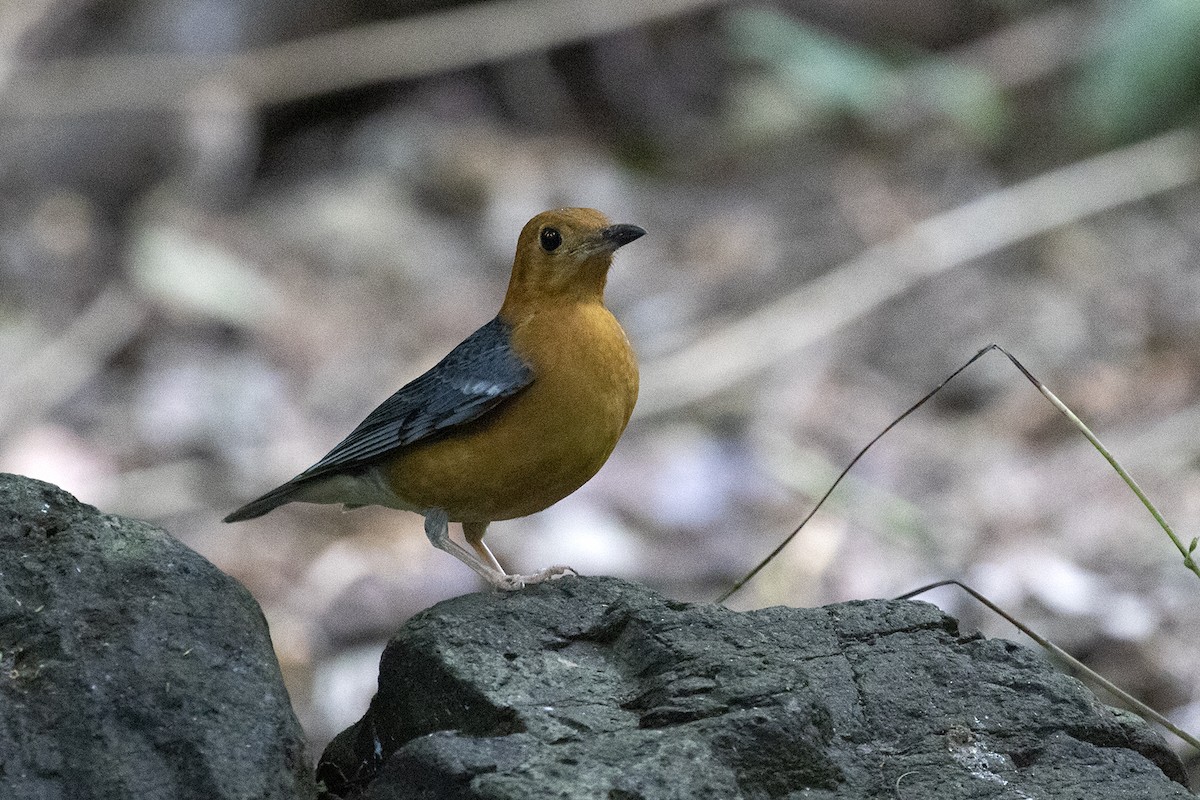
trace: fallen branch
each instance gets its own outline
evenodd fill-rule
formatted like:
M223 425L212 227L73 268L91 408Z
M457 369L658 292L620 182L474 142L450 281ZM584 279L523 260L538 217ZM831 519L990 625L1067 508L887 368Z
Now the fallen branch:
M922 280L1092 215L1192 183L1200 177L1200 137L1187 128L1063 167L1000 190L918 223L901 236L867 250L861 255L733 323L697 337L691 346L642 366L640 399L634 416L641 419L670 413L704 400L747 379L906 292Z
M0 114L29 118L75 115L102 111L184 107L196 93L214 85L252 104L281 103L365 85L422 77L559 47L717 4L718 0L611 0L602 4L580 0L508 0L480 3L298 39L244 53L214 57L171 55L145 56L126 55L59 60L12 75L6 92L0 98Z

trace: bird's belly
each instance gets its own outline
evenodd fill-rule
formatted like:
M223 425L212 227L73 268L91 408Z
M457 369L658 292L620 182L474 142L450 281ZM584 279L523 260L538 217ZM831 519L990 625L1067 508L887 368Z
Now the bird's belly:
M488 522L524 516L542 510L576 490L599 470L614 448L627 423L637 395L637 368L623 335L603 351L563 352L550 361L531 386L489 415L447 438L411 447L384 469L385 480L405 505L421 509L443 508L452 520Z
M595 474L611 453L626 423L619 409L595 405L571 410L548 407L530 391L492 418L475 425L471 433L414 447L385 470L389 485L404 502L417 508L444 508L452 520L491 521L524 516L542 510L574 491Z

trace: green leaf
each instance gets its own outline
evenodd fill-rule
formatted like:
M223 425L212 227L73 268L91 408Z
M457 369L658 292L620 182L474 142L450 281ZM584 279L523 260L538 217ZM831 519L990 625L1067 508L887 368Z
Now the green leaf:
M740 103L736 116L743 118L750 128L761 127L755 117L773 121L766 127L777 128L781 112L793 126L807 127L840 114L867 115L881 110L892 98L892 71L884 61L870 52L803 25L783 14L763 9L733 11L728 18L730 44L734 56L762 67L762 72L746 79L736 97L753 101Z
M1081 77L1074 90L1071 107L1073 117L1084 134L1102 143L1127 141L1157 130L1195 113L1200 102L1200 3L1195 0L1141 0L1136 3L1111 2L1100 28L1097 47L1084 64Z
M744 132L760 135L812 128L847 116L873 126L891 127L927 117L944 118L977 138L995 140L1008 120L1003 95L989 75L936 56L920 56L903 63L890 61L872 51L803 24L785 14L760 8L733 11L727 17L731 54L757 69L746 70L733 89L731 115Z

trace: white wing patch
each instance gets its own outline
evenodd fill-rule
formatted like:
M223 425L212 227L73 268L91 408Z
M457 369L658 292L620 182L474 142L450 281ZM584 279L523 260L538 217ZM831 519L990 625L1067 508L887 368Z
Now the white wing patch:
M460 387L460 392L465 395L482 395L488 397L494 397L504 391L505 387L497 383L489 381L476 381L464 385Z

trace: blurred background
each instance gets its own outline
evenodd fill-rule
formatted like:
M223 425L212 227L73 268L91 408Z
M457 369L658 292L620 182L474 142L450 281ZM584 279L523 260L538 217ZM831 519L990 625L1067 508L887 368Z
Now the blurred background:
M221 525L222 515L314 462L395 389L427 368L498 310L519 227L538 210L589 205L650 232L618 255L608 298L643 360L643 392L632 424L608 465L581 491L541 515L491 526L489 542L506 566L526 572L554 562L643 582L679 600L710 601L790 532L857 449L983 345L1004 344L1094 427L1188 541L1200 528L1200 4L1187 0L1124 2L1024 0L613 0L353 0L9 0L0 3L0 468L51 481L106 511L153 520L247 585L264 607L293 700L317 752L367 707L384 641L413 612L481 586L469 569L428 545L416 514L293 504L249 524ZM1200 731L1200 582L1111 469L1001 356L989 355L877 445L785 552L730 602L737 609L891 596L945 576L963 578L1184 727ZM1021 636L961 595L942 590L931 598L988 635Z

